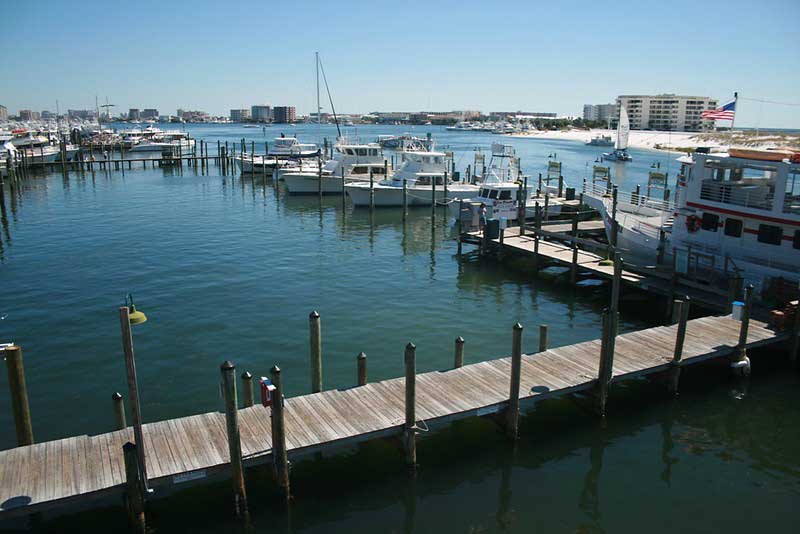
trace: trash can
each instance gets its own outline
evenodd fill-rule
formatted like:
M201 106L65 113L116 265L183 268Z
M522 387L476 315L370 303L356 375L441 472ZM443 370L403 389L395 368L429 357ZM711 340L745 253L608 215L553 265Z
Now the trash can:
M504 231L507 227L508 229L508 221L507 217L500 217L500 224L499 228Z
M575 200L575 188L573 187L567 187L565 191L565 197L566 201Z
M486 235L488 239L498 239L500 234L500 222L497 218L492 218L487 221L486 228Z
M744 307L744 303L740 301L734 301L732 304L732 318L735 320L741 321Z

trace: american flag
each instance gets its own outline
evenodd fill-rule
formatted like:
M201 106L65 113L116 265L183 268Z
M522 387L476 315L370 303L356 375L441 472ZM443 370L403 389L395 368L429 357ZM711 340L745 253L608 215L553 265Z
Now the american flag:
M734 100L723 106L712 110L703 111L701 115L702 119L723 120L727 120L734 121L736 101Z

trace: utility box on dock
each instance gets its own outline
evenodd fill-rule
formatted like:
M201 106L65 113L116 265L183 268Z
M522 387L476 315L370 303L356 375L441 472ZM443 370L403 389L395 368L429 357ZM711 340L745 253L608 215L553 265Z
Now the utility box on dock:
M744 303L739 301L734 301L732 304L732 317L733 319L741 321L744 307Z

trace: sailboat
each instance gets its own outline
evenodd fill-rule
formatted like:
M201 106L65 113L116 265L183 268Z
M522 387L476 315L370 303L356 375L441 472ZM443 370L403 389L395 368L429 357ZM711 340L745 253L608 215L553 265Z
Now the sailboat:
M620 111L620 115L615 146L615 150L610 153L603 153L603 160L620 161L632 161L632 157L627 152L629 133L630 129L628 116L625 107L621 106Z

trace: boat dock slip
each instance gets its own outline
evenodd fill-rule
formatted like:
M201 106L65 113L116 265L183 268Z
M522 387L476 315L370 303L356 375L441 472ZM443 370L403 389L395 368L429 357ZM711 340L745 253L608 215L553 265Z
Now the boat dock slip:
M521 355L522 328L515 331L514 356L475 363L448 370L414 374L413 344L406 348L406 374L415 379L396 378L345 389L331 390L285 399L283 414L286 449L290 460L302 453L318 452L379 437L410 433L412 443L417 425L429 425L508 410L515 377L519 401L528 403L597 387L602 366L600 339ZM81 503L95 497L121 494L125 491L127 459L123 457L123 445L133 440L131 428L94 436L84 435L0 451L0 518ZM727 358L749 348L774 344L789 338L789 333L775 333L759 321L740 322L728 316L707 317L686 322L685 315L678 325L658 327L616 336L609 383L666 371L713 358ZM143 432L149 482L157 497L161 489L217 475L230 477L231 465L225 413L216 412L145 424ZM242 459L245 467L272 462L274 422L269 408L259 405L237 410ZM747 339L742 345L738 339L742 331ZM409 397L412 417L409 425Z

